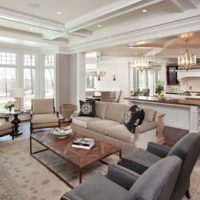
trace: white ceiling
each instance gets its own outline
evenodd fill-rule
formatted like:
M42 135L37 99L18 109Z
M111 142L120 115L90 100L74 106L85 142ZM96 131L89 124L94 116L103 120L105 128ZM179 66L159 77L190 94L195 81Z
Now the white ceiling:
M174 49L180 49L176 52L182 51L184 43L180 43L180 35L175 33L173 37L165 37L161 39L162 36L153 40L148 40L142 45L136 45L136 41L140 41L140 37L131 39L129 33L143 36L138 32L142 30L152 29L157 26L167 25L170 23L173 28L173 23L181 24L179 20L191 20L195 17L198 17L200 12L200 0L55 0L0 0L0 42L6 43L9 39L13 42L17 40L19 45L22 40L22 44L30 46L31 44L44 46L52 45L72 52L93 50L108 46L110 48L104 48L104 52L115 54L122 52L122 54L142 54L164 56ZM193 34L192 38L199 42L192 42L192 51L196 52L200 48L199 34ZM120 42L117 38L122 38L127 34L128 39ZM132 41L133 50L128 48ZM61 16L56 12L62 12ZM144 8L148 12L143 12ZM184 33L189 31L184 29ZM98 27L99 23L102 27ZM116 42L112 42L115 38ZM109 46L117 46L113 48ZM164 35L170 35L166 33Z

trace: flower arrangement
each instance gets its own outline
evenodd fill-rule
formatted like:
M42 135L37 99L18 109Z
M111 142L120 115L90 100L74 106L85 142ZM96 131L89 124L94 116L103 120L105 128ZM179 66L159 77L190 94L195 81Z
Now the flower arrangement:
M159 80L158 82L157 80L156 87L156 95L157 93L159 98L164 98L164 94L163 96L162 93L164 90L164 82Z
M4 108L7 110L11 111L12 107L14 107L15 106L13 102L9 101L5 104Z
M156 94L161 94L162 92L163 90L164 92L164 85L163 81L160 81L160 80L156 82Z

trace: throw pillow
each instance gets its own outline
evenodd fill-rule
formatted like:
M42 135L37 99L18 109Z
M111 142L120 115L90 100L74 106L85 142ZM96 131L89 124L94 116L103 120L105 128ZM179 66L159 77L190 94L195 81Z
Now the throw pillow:
M133 105L126 114L124 123L128 130L133 133L135 132L135 128L143 122L145 114L143 109L141 110L137 105Z
M87 101L85 102L80 100L79 103L80 101L80 111L79 116L82 116L95 117L96 115L95 105L95 101Z

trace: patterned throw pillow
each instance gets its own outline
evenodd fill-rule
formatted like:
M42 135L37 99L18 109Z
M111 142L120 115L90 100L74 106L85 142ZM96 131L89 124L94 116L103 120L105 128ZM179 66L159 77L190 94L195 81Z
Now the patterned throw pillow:
M135 128L143 122L145 114L143 109L141 110L137 105L133 105L129 110L126 115L125 118L124 123L128 130L133 133L135 132Z
M96 115L95 105L95 101L87 101L85 102L80 100L79 103L80 101L80 111L79 116L82 116L95 117Z

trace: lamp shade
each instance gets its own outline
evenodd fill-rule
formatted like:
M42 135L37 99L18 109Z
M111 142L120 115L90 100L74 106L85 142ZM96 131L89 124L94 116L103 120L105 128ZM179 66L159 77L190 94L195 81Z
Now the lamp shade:
M24 89L22 88L13 88L15 89L11 89L10 92L10 97L15 98L23 98L24 96Z

